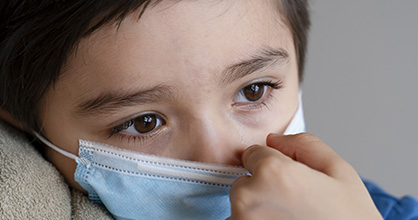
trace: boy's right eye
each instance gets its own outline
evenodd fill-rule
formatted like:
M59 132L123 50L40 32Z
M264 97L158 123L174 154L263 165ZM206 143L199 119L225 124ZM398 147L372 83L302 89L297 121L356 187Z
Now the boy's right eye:
M112 129L112 131L111 136L118 133L123 132L124 134L122 135L130 136L147 135L145 134L150 133L157 129L161 126L165 125L165 120L160 116L156 114L152 113L146 113L148 114L141 115L124 123L123 124Z

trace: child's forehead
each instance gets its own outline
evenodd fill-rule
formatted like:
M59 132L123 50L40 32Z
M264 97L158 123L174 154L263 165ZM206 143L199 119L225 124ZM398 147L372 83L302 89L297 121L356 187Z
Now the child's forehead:
M98 85L104 90L115 89L116 87L125 88L132 86L132 81L157 83L174 78L191 79L189 75L198 76L199 82L216 83L227 67L273 51L282 52L292 60L296 60L290 31L279 21L277 11L263 0L251 1L208 1L181 1L175 4L162 4L148 9L139 20L135 13L130 14L121 22L119 26L109 25L104 26L80 42L75 53L70 56L60 77L70 80L69 87L75 84L82 85L90 90Z
M230 54L234 56L260 50L259 46L294 46L286 41L292 41L289 29L281 20L276 0L253 0L249 1L176 1L175 5L172 1L163 1L153 7L147 8L139 20L136 12L131 13L117 26L113 23L100 28L91 35L82 39L78 45L76 53L69 57L71 64L71 59L82 56L99 59L103 56L96 56L104 53L115 54L122 49L135 50L142 47L143 51L137 51L141 57L152 57L153 54L140 52L145 51L179 54L183 52L189 52L204 53L210 51L223 50L224 54L228 54L225 49L232 49L235 54ZM282 45L268 45L274 43L274 39L278 39ZM255 41L264 41L264 45L257 45ZM294 48L284 48L289 51ZM271 6L275 2L275 7Z
M216 0L194 1L179 0L175 1L157 1L159 3L145 9L138 9L132 12L121 20L117 19L99 28L100 36L105 37L115 35L115 29L117 34L122 26L130 25L133 23L139 23L139 28L146 32L149 30L163 30L169 33L187 34L191 30L201 30L201 33L206 34L205 28L215 26L219 29L227 27L229 31L233 31L239 25L246 24L253 31L252 35L255 35L254 31L259 31L272 24L278 28L268 29L272 32L283 29L288 29L286 23L283 19L284 17L280 13L278 0L251 0L231 1L227 0L215 1Z

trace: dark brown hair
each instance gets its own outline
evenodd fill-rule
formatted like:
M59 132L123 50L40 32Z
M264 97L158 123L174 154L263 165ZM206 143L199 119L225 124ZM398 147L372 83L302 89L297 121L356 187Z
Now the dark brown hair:
M5 110L17 120L33 130L39 130L38 116L39 105L45 92L56 82L70 52L74 50L79 41L107 23L112 22L120 23L127 15L140 9L140 17L146 8L153 6L163 0L8 0L0 2L0 108ZM281 4L280 10L283 15L284 22L289 26L294 42L298 61L299 77L302 80L305 53L307 45L307 35L310 23L307 0L278 0Z

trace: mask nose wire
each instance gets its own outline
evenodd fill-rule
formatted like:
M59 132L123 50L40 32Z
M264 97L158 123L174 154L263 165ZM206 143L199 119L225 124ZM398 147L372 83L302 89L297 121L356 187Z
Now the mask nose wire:
M78 157L77 156L73 154L63 150L59 148L50 142L42 136L36 132L33 131L34 134L38 139L49 147L56 151L64 156L68 157L69 158L77 161Z

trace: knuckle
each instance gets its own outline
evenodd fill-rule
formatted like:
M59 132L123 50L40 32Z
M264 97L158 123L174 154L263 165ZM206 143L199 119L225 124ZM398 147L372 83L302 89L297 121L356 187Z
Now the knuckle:
M252 193L247 187L238 187L240 188L235 188L235 189L232 195L231 201L234 206L235 209L238 210L245 210L245 209L253 204L252 199L253 198Z
M272 155L271 155L260 160L256 169L256 173L257 172L262 175L266 175L268 176L272 174L272 173L276 173L283 165L283 164L280 160L280 159Z
M297 170L295 170L296 168L292 162L290 161L283 161L275 157L271 156L260 161L258 170L257 171L258 176L262 179L264 179L264 183L266 183L265 187L267 187L268 183L274 184L273 185L273 186L282 185L280 186L286 185L289 180L289 177L292 177Z
M351 172L356 172L352 166L347 162L341 158L337 158L339 159L334 160L334 164L333 165L336 169L340 171Z

